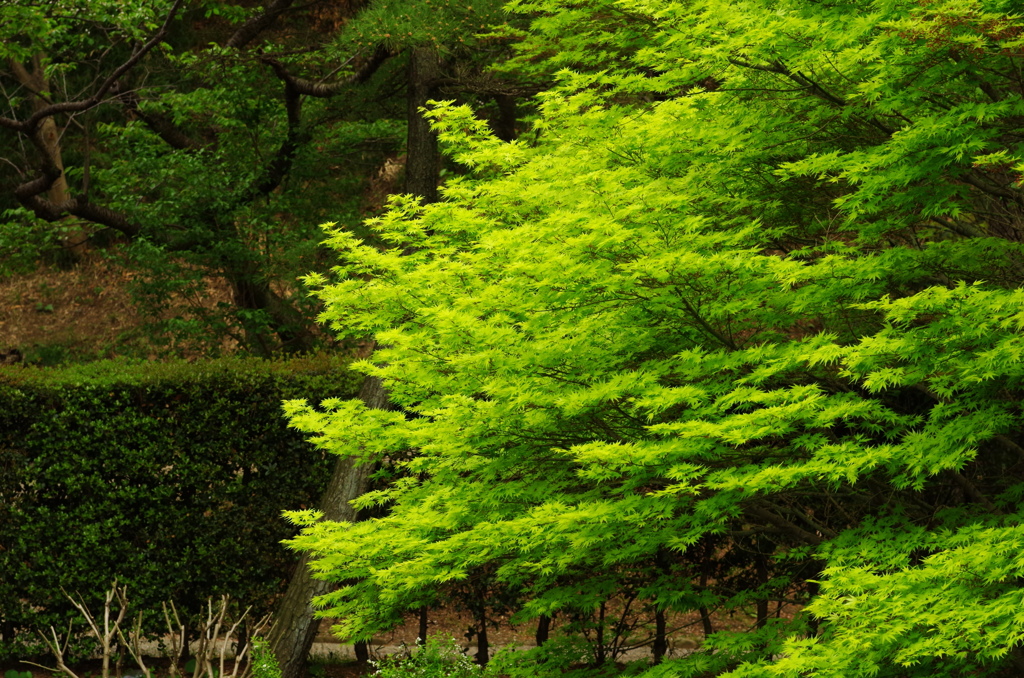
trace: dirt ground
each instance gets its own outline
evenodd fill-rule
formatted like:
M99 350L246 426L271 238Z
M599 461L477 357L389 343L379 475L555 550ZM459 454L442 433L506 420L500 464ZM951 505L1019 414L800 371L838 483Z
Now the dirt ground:
M73 360L92 360L124 355L155 358L157 349L150 344L142 328L144 321L132 300L130 287L137 274L100 252L92 252L79 264L67 271L43 265L31 273L0 278L0 355L17 348L25 363L47 365ZM207 277L204 291L195 298L176 297L166 312L169 317L187 315L191 307L215 308L218 302L230 301L230 291L224 281Z

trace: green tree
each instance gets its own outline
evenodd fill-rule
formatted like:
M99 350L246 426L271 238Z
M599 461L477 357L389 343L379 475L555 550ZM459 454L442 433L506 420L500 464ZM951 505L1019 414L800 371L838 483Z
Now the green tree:
M329 242L342 253L338 283L314 275L330 326L341 334L375 335L383 346L360 369L384 382L402 412L371 410L357 402L291 403L292 422L333 453L370 462L387 458L403 471L388 487L365 495L357 505L389 507L387 516L357 524L317 522L315 511L292 515L308 528L293 544L310 552L321 576L346 585L319 600L347 638L368 638L445 587L490 568L511 589L527 592L517 619L564 614L590 635L592 663L608 660L609 603L633 596L655 615L652 643L663 648L664 612L699 610L709 635L701 651L648 669L657 676L923 676L1016 675L1020 664L1022 445L1022 210L1024 18L997 0L881 1L864 3L678 1L542 2L513 4L533 17L532 30L520 34L522 68L564 66L558 86L544 94L534 133L511 143L498 139L465 107L438 104L433 114L442 139L475 176L449 182L435 205L400 198L371 226L389 248L372 247L337 229ZM558 652L574 664L572 636L510 661L511 671L537 672ZM710 610L753 610L750 631L713 633ZM789 601L806 605L792 621L771 614Z
M4 4L0 30L11 38L0 50L0 76L10 113L0 118L0 130L19 178L9 182L13 197L0 238L21 249L50 222L69 249L79 253L85 241L119 240L140 271L135 287L138 299L165 336L185 336L213 352L228 338L257 355L309 350L320 340L312 321L315 309L295 280L299 273L323 266L315 224L331 218L359 229L364 187L386 156L397 156L406 137L406 188L422 196L435 191L441 169L435 139L417 108L437 92L467 91L470 97L503 96L513 87L482 75L482 66L504 54L501 40L473 52L473 34L501 18L492 0L460 4L440 2L427 13L398 3L296 3L279 0L254 8L214 1L187 4L148 0L124 13L121 3L69 2L40 4L13 0ZM169 299L203 298L209 276L221 277L230 287L232 301L217 308L197 302L192 317L168 318L165 312Z

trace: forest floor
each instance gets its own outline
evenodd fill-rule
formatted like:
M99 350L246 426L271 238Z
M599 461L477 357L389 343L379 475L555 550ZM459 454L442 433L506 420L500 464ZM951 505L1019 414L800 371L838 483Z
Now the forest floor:
M156 320L156 316L144 316L132 294L132 288L140 282L138 271L123 265L114 257L93 251L79 264L67 270L42 265L33 271L0 277L0 355L17 348L27 364L50 365L126 356L153 359L159 357L160 348L146 332L146 323ZM188 295L170 295L167 307L160 311L160 317L189 317L195 309L212 310L231 301L231 292L225 280L205 276L201 291ZM222 349L229 353L233 347L225 344Z

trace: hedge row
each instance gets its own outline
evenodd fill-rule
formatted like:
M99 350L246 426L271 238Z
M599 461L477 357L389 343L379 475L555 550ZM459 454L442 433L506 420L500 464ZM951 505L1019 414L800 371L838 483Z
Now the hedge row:
M324 488L333 462L285 425L280 401L290 398L352 397L361 381L337 359L316 357L282 362L247 360L154 364L100 363L58 370L11 367L0 368L0 660L25 651L33 629L65 626L76 615L61 591L78 592L96 607L114 577L126 585L134 608L159 610L161 601L173 600L178 607L194 615L208 597L227 593L260 611L268 608L286 583L296 560L279 542L293 533L280 512L313 504Z

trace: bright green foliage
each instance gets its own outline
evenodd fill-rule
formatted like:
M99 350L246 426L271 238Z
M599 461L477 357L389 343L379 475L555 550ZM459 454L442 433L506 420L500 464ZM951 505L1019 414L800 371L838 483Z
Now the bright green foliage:
M476 177L447 184L444 202L424 207L402 197L373 226L390 248L368 247L344 231L331 231L331 244L341 252L340 283L313 276L328 309L323 317L338 333L374 334L382 348L360 369L383 378L403 412L368 411L358 402L290 403L291 421L331 452L396 464L391 484L360 501L390 508L386 516L353 525L313 524L314 513L292 514L307 530L293 545L313 551L319 573L347 584L321 600L345 637L367 638L454 584L489 574L522 597L518 620L557 613L565 622L562 649L596 628L608 602L636 599L647 610L757 610L758 623L745 633L716 633L694 655L649 668L649 676L944 676L1013 674L1024 627L1020 604L1024 346L1022 141L1024 22L1009 3L981 0L849 2L625 1L517 4L534 15L534 27L522 43L521 62L572 66L543 101L536 135L502 144L465 108L443 103L433 112L444 141ZM811 602L794 620L768 618L767 601ZM544 672L540 650L509 662L525 675Z
M264 638L252 638L252 672L253 678L280 678L281 674L281 670L275 657L273 652Z

